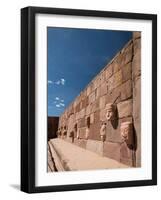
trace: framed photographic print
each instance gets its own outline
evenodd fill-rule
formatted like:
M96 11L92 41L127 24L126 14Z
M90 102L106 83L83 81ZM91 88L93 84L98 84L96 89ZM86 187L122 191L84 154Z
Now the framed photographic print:
M86 10L34 7L21 8L21 190L29 193L108 188L153 185L157 185L157 16L153 14L144 14Z

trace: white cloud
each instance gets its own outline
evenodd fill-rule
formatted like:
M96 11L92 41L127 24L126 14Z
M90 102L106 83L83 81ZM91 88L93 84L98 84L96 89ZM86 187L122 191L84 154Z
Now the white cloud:
M65 79L64 78L60 78L62 79L60 80L62 85L65 85Z
M59 101L64 102L64 100L62 99Z
M56 107L60 107L60 105L58 104L56 104Z
M64 107L66 105L64 103L60 103L59 105Z
M59 80L55 82L56 85L60 85L61 81L60 83L60 80Z
M48 84L52 84L53 82L54 81L48 80Z
M55 84L58 85L65 85L65 80L66 79L62 78L61 79L56 81Z
M55 100L59 100L60 98L59 97L55 97Z

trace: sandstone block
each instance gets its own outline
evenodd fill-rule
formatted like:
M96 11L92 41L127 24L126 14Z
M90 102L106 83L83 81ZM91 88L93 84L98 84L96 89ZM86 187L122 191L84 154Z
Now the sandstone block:
M94 113L90 114L90 123L93 124L94 122Z
M97 112L95 111L99 110L99 99L95 100L91 105L91 112Z
M139 31L134 31L133 34L133 38L136 39L141 37L141 32Z
M112 65L109 65L105 71L105 79L107 80L111 77L113 73L113 69Z
M105 156L118 161L120 162L120 145L121 147L120 143L105 142L104 141L103 152L103 156Z
M97 100L101 95L100 96L101 92L100 94L101 90L101 88L100 85L97 89L96 87L95 94Z
M120 162L127 165L132 166L133 166L134 160L133 161L132 151L127 145L125 142L122 144L121 143L120 154Z
M104 96L103 95L107 94L107 84L105 83L101 85L100 88L100 96Z
M97 141L88 139L90 140L87 141L86 148L86 149L96 153L100 155L103 155L103 142L101 141Z
M95 100L95 91L93 91L89 96L89 104L93 103Z
M90 115L91 113L91 106L93 105L88 105L86 108L86 115Z
M78 129L79 131L79 136L81 139L85 139L86 127L83 127Z
M98 140L100 141L100 136L99 131L100 133L101 122L100 121L98 122L94 122L92 125L91 123L89 135L89 139Z
M86 126L85 123L85 118L81 118L83 119L78 120L78 125L77 123L78 128L81 128Z
M121 118L129 116L133 115L132 114L132 99L131 99L129 100L128 100L121 102L117 104L118 113L118 117Z
M106 111L107 113L106 109L101 109L100 112L100 121L106 121Z
M110 79L109 77L108 84L108 90L110 91L117 87L118 86L122 83L122 73L120 69L119 71L114 74L113 75Z
M106 100L106 95L105 95L101 97L100 96L99 103L99 108L101 109L105 108Z
M100 111L96 111L94 114L94 123L101 121L100 120Z
M124 66L123 66L121 70L122 70L122 81L125 82L130 79L132 79L132 63L131 62L129 63Z
M122 84L120 89L121 91L121 100L125 100L131 97L132 97L132 80L131 79L127 81L123 84Z
M132 65L132 72L133 80L138 76L142 75L141 74L141 57L140 53L138 53L134 55Z

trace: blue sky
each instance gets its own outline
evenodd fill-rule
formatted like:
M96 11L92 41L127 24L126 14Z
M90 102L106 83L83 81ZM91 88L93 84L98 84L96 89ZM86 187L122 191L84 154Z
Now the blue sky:
M86 86L95 76L115 55L129 40L132 36L132 32L124 31L99 30L93 29L82 29L62 28L48 27L47 32L48 40L47 44L48 74L48 81L47 85L48 89L48 116L59 116L64 110L74 99Z

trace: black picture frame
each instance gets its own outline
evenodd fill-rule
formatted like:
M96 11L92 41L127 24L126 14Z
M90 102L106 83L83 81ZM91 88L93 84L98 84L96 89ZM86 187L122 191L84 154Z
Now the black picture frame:
M28 193L47 192L53 192L73 190L101 189L106 188L128 187L135 186L140 186L157 185L157 15L151 14L128 13L103 11L87 10L64 9L58 8L32 7L21 8L21 190ZM71 185L48 186L36 187L35 184L35 118L35 41L36 37L35 32L35 14L54 14L65 15L98 17L119 18L127 19L150 20L152 21L152 179L148 180L129 181L98 183L79 184Z

